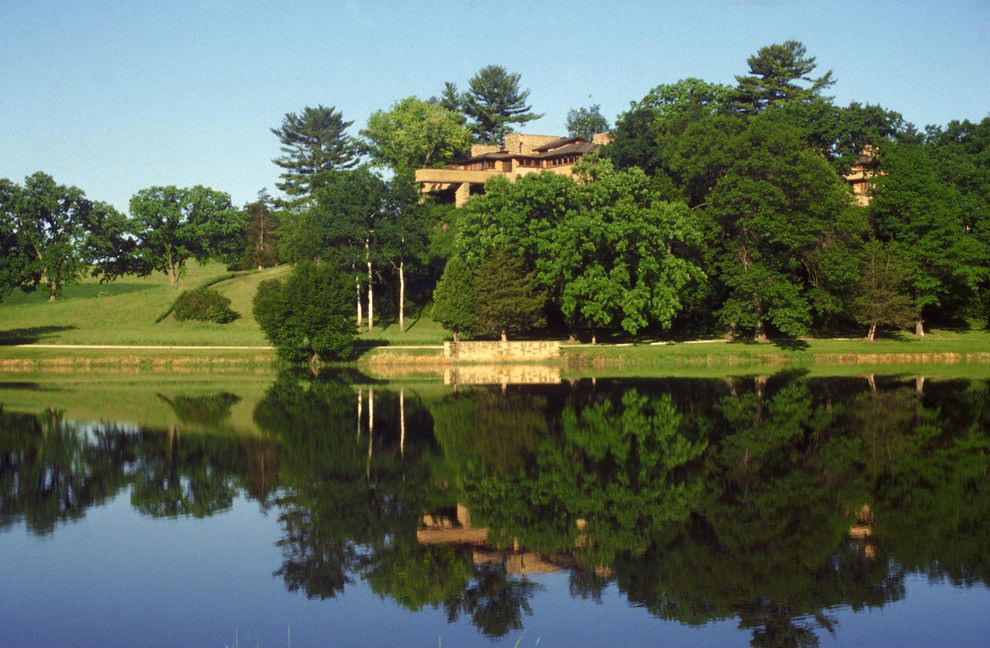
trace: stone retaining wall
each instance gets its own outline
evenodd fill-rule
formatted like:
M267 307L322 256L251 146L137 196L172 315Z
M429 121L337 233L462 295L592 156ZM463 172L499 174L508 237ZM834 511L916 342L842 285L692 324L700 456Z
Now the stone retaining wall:
M503 361L540 361L560 358L560 341L481 341L461 342L455 343L445 340L443 353L445 358L459 361L480 362Z

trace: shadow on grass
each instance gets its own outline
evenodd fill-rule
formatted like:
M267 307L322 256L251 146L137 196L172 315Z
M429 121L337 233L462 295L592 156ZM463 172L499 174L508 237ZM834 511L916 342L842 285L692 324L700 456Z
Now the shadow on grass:
M771 340L771 343L778 348L791 351L803 351L810 348L810 344L805 340L794 338L783 338L781 339L775 339Z
M0 346L8 346L22 344L30 344L38 342L47 336L61 332L75 329L75 326L43 326L39 327L33 327L13 329L4 331L0 331Z

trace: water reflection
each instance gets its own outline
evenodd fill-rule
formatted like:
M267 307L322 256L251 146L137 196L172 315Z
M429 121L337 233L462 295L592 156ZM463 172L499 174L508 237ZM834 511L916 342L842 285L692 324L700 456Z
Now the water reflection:
M797 375L718 380L595 381L567 385L445 390L432 395L365 384L358 386L347 376L308 378L286 373L270 387L253 411L264 438L230 435L225 423L238 396L225 392L197 396L163 395L181 421L162 430L72 423L54 409L33 416L0 411L0 526L23 521L34 533L45 534L128 489L134 509L148 516L209 516L227 509L241 492L278 512L282 563L271 567L289 590L317 599L336 598L361 579L376 593L410 610L442 609L451 621L465 617L490 638L523 628L540 585L533 573L566 571L572 597L598 600L610 585L657 617L692 625L732 618L755 645L816 645L823 634L840 632L832 609L880 607L905 596L905 577L914 572L962 586L990 584L989 383L904 380L881 377L810 379ZM213 429L212 434L184 432L183 421Z

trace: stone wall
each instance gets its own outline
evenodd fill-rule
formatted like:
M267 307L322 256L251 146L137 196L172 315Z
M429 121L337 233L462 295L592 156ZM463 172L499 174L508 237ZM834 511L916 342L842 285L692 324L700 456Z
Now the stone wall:
M459 361L478 362L505 361L525 362L555 359L560 357L560 341L478 341L453 343L449 341L444 341L444 357Z
M560 367L535 364L520 365L504 364L472 364L447 366L444 370L444 385L487 385L532 384L560 384L561 380Z

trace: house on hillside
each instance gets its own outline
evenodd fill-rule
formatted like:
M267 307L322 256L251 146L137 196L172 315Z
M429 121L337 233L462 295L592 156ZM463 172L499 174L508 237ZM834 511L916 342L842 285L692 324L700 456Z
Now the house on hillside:
M415 178L422 194L435 194L441 202L452 202L458 207L463 206L471 196L482 192L485 181L502 174L512 180L528 173L547 171L571 176L574 164L585 155L597 151L610 140L607 133L596 134L591 141L578 137L564 138L555 136L513 133L506 136L503 145L473 145L469 157L438 169L430 168L416 169Z
M872 195L872 185L871 180L878 174L876 149L871 146L867 146L854 164L850 168L849 172L844 177L851 187L857 203L862 206L869 206Z

